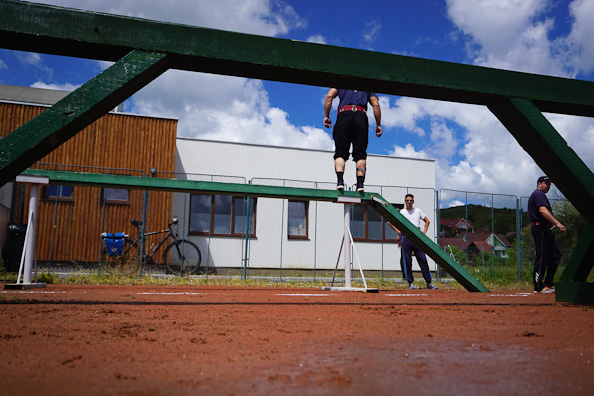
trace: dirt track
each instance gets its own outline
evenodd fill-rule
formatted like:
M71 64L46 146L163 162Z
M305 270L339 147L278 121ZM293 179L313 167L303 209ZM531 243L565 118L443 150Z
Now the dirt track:
M503 395L594 395L594 308L555 303L554 296L520 291L480 293L452 290L381 290L379 294L286 288L254 289L207 287L170 287L49 285L47 289L24 291L0 291L0 394L51 395L328 395L393 395L402 393L455 395L478 394Z

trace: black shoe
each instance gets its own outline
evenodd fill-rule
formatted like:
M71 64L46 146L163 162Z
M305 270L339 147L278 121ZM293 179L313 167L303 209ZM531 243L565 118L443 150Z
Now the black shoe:
M427 289L437 290L438 288L438 287L431 283L428 283L427 285Z
M344 189L344 183L343 181L339 181L338 180L336 189L340 191L344 191L345 187Z
M364 192L364 187L363 183L357 183L356 190L358 192Z

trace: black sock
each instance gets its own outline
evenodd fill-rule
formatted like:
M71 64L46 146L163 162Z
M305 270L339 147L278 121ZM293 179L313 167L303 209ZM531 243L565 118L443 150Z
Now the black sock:
M343 182L343 178L344 172L338 172L337 170L336 175L337 173L337 178L338 182Z
M357 183L359 184L363 184L364 180L365 180L365 176L357 176Z

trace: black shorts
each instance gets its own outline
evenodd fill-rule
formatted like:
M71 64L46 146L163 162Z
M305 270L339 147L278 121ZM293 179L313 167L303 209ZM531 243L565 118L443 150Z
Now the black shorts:
M336 123L333 132L333 137L335 144L335 152L334 159L338 158L342 158L346 161L349 157L349 151L352 143L353 150L352 154L354 162L366 158L367 154L369 121L365 112L361 111L354 112L350 111L345 111L338 114Z

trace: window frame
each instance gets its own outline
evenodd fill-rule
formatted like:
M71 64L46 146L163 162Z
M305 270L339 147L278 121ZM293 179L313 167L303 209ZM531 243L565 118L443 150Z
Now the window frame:
M382 221L382 239L369 239L369 209L374 207L369 204L363 204L365 208L364 217L364 237L357 237L353 236L353 241L362 242L382 243L383 242L394 243L398 242L396 238L392 239L386 237L386 227L388 227L386 219L382 216L380 216ZM391 204L400 209L404 206L401 204ZM353 220L351 214L351 223L350 225L352 234L352 224Z
M51 201L70 202L74 202L74 186L71 186L59 184L55 184L55 185L51 185L43 186L42 191L42 200ZM59 195L59 193L63 187L69 187L72 189L70 196ZM55 186L57 188L56 195L49 195L47 189Z
M124 202L124 200L109 199L105 199L105 193L106 187L102 188L101 189L100 197L100 201L102 204L111 205L130 205L130 189L114 188L110 188L108 189L117 190L125 190L127 193L127 198Z
M215 233L215 214L216 216L215 206L216 196L224 196L219 194L190 194L190 205L188 217L188 224L189 226L188 235L205 236L228 237L245 237L245 232L238 233L234 232L235 226L235 220L237 215L235 207L236 199L240 199L243 201L247 196L231 195L231 216L230 233ZM195 195L210 196L210 210L209 231L197 231L191 230L192 205L192 201L191 197ZM249 233L249 238L256 238L257 201L257 197L250 197L253 203L253 211L250 215L253 219L253 232Z
M306 200L288 200L287 209L287 239L292 240L309 240L309 211L310 201ZM305 206L305 235L291 235L289 232L290 228L289 221L290 217L289 216L289 203L303 203Z

